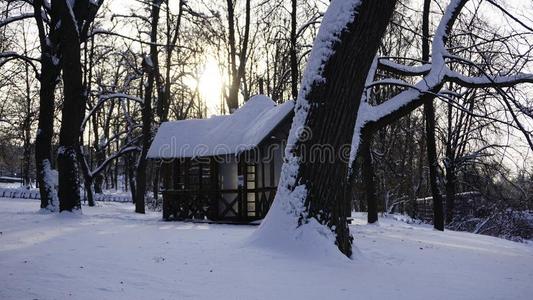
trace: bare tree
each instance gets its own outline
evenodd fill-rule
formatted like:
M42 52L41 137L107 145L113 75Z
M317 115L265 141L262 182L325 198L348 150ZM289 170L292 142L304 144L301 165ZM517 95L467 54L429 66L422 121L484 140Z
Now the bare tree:
M270 217L284 215L294 220L293 226L305 226L310 222L318 222L326 227L325 231L330 231L335 238L335 242L340 251L348 256L352 254L352 238L347 225L347 209L345 192L348 188L348 163L338 155L346 145L350 145L359 107L358 102L365 86L367 72L370 68L381 39L394 9L395 1L339 1L331 3L325 15L306 69L297 103L282 175L273 206L261 226L259 232L268 231L268 225L280 221ZM334 153L334 160L314 162L301 160L300 157L311 157L314 145L326 145L332 148Z
M150 38L150 50L149 55L143 58L143 67L146 74L147 72L147 78L142 111L142 150L137 163L136 174L136 198L135 203L136 205L135 212L140 213L145 213L146 177L146 156L152 140L152 97L155 80L158 75L158 57L157 36L160 11L162 0L154 0L151 3L151 12L150 17L151 21Z
M434 96L430 94L431 99L426 100L424 104L424 110L426 125L426 132L427 154L428 159L430 183L433 201L433 225L435 229L442 231L444 230L444 216L442 196L438 184L438 162L435 135L435 113L433 105L433 100ZM428 63L430 58L429 56L430 52L429 43L429 17L431 0L424 0L422 28L422 62Z
M78 162L80 129L84 116L87 97L87 91L83 83L83 79L80 44L87 41L89 29L103 0L96 2L79 0L75 1L59 0L54 2L52 9L56 12L61 23L58 30L59 50L62 56L61 65L64 90L64 98L62 112L62 118L59 136L58 163L59 183L58 195L60 203L60 211L71 211L81 209L81 200L79 184L79 167Z
M58 16L54 12L55 6L51 6L41 0L36 0L31 3L32 12L28 12L8 18L0 23L0 27L4 27L11 23L26 19L33 18L36 23L41 52L40 59L33 59L29 57L11 52L4 52L2 56L6 59L0 65L4 64L7 60L15 58L31 63L36 75L40 82L39 103L39 118L35 144L35 154L37 174L37 181L39 185L41 202L41 208L47 209L53 211L58 210L58 204L57 197L52 169L51 149L54 121L54 113L55 99L54 95L60 72L60 68L59 64L61 56L58 50L58 37L57 30ZM9 11L9 5L21 5L22 8L29 2L13 0L8 2L6 13ZM41 63L40 74L37 70L37 67L33 64L34 60Z
M236 22L235 7L238 0L227 0L228 39L229 55L229 60L230 64L229 71L230 83L226 97L226 101L229 111L232 112L238 108L238 104L240 85L245 76L245 70L248 52L250 29L250 21L251 7L250 0L245 0L245 13L244 34L239 44L236 38Z

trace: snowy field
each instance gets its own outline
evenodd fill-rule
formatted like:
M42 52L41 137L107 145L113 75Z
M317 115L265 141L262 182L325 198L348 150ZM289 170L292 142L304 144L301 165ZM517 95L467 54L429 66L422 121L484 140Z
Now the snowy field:
M380 225L366 225L362 215L358 215L352 228L358 250L354 260L308 260L250 246L245 242L256 227L246 226L197 224L161 221L160 213L134 214L132 204L105 203L93 208L84 207L83 215L61 214L42 214L38 212L39 201L0 198L0 299L533 299L533 246L462 232L436 232L426 226L410 225L389 218L380 220Z

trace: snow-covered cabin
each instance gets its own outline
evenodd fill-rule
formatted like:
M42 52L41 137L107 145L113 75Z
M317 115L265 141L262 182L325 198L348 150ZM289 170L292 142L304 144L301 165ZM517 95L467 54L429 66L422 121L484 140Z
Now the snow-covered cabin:
M172 218L179 219L204 219L220 221L250 222L264 217L273 201L280 175L285 145L293 115L294 101L289 101L279 105L266 96L259 95L251 98L240 108L230 115L216 116L205 119L192 119L162 123L148 152L148 158L161 161L161 168L163 204L163 218L167 220Z

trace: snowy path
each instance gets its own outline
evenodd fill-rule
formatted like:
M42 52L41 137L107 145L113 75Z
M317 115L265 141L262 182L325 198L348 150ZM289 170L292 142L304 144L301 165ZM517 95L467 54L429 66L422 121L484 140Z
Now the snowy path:
M533 299L533 247L490 237L457 232L438 233L425 226L413 226L390 219L381 220L381 225L366 225L360 217L352 227L359 251L356 260L350 262L310 261L246 246L244 242L256 227L248 226L210 225L160 221L160 213L150 213L144 216L133 214L131 204L105 203L95 208L84 207L84 216L39 214L37 201L0 198L0 299Z

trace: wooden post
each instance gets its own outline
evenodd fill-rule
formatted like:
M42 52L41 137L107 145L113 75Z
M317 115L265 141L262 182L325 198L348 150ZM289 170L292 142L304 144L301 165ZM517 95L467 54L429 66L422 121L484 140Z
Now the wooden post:
M218 219L219 211L219 199L221 196L220 192L220 188L218 185L218 167L216 159L210 158L210 180L211 186L210 188L212 192L209 194L210 200L210 209L212 213L211 218L214 219Z
M243 176L242 184L240 183L238 179L238 205L239 209L238 214L240 219L242 220L246 217L245 216L246 211L244 206L246 195L245 189L246 183L246 178L244 178L243 171L243 163L242 154L237 157L238 172L238 176Z
M172 171L172 177L171 181L172 189L175 190L179 189L178 180L179 180L180 172L180 159L175 159L172 163L173 166ZM170 189L170 185L169 183L169 187Z

